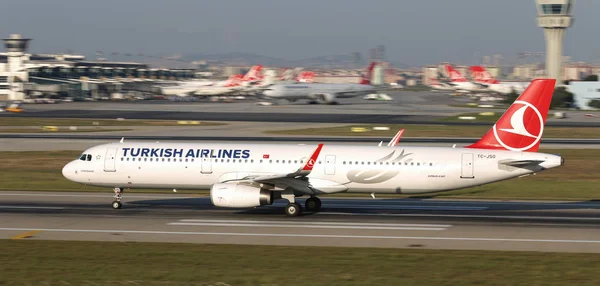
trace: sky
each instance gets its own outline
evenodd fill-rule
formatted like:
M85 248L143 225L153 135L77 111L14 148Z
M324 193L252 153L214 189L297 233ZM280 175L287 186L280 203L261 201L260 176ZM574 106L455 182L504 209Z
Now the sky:
M306 0L299 1L281 0L105 0L101 1L81 0L4 0L0 12L0 37L7 37L14 32L33 39L29 51L38 53L63 52L69 50L90 56L97 51L169 56L177 53L190 54L222 54L232 52L244 52L294 60L318 56L336 55L360 52L366 57L369 49L381 44L385 46L388 60L409 65L435 64L444 61L456 64L478 64L484 55L503 54L506 61L513 61L517 54L524 51L541 52L545 50L543 31L536 26L536 10L534 0ZM597 35L597 28L600 24L600 0L581 0L576 2L573 11L575 24L567 30L563 53L577 61L600 62L600 39Z

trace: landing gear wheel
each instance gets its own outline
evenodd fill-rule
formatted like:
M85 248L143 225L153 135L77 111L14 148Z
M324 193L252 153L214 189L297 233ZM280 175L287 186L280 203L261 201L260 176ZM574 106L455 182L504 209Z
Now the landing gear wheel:
M320 211L321 207L321 201L319 198L315 197L311 197L307 199L305 203L305 207L308 211L312 211L316 212Z
M285 214L292 217L294 216L298 216L301 214L302 208L301 210L301 205L297 203L289 203L285 208Z
M115 200L112 204L113 209L119 209L123 206L122 205L121 201L123 193L123 188L120 188L116 187L115 189L114 187L115 197L114 195Z
M122 207L122 203L118 201L113 201L112 205L113 209L120 209Z

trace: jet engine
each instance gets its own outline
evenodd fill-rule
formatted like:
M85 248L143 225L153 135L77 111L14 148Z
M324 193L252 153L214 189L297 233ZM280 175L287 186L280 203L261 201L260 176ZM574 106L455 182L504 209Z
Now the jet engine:
M271 191L245 185L230 183L217 183L212 186L210 194L212 204L219 207L229 207L234 208L255 207L265 205L271 205L273 202L273 192Z
M325 93L321 93L323 94L316 94L312 97L314 97L325 103L330 104L336 104L336 96L333 94Z

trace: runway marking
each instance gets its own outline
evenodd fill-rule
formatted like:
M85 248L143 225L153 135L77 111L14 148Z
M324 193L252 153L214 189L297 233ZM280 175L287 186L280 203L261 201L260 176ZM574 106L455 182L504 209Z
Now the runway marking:
M427 240L450 241L469 241L492 242L513 242L536 243L566 243L589 244L600 244L600 240L584 240L552 239L504 238L470 237L438 237L416 236L385 236L363 235L344 235L322 234L288 234L266 233L248 233L226 232L189 232L167 231L147 231L125 230L108 230L86 229L37 229L38 231L51 232L91 233L112 233L135 234L153 234L176 235L232 236L272 237L294 237L317 238L336 238L359 239L376 239L399 240ZM31 228L0 228L0 231L31 231Z
M40 230L30 230L32 231L28 231L15 236L11 237L11 239L16 240L27 238L30 238L34 236L38 233L43 232Z
M463 206L446 206L424 205L380 205L362 204L358 205L346 204L332 204L330 205L326 205L326 207L333 208L341 208L364 209L399 209L422 210L455 210L453 211L463 210L467 211L472 210L485 210L489 207Z
M40 209L55 210L59 210L66 209L63 207L47 207L29 206L0 206L0 209Z
M28 194L10 193L6 193L0 192L0 196L21 196L44 197L78 197L101 198L111 198L114 196L110 194L95 195L89 194L91 195L73 194L47 194L43 193L37 194L26 193ZM178 197L165 195L166 196L155 196L141 195L137 195L133 193L129 193L126 197L135 198L158 199L187 199L194 198L193 194L187 197L177 196Z
M294 221L287 224L269 224L253 223L249 224L245 223L229 223L191 222L174 222L166 224L173 226L207 226L230 227L258 227L281 228L309 228L314 229L318 228L325 229L350 229L373 230L410 230L433 231L447 230L447 227L422 227L405 225L407 226L377 226L355 225L321 225L315 224L311 225L307 224L296 224Z
M355 223L351 222L319 221L285 221L279 220L273 221L263 220L228 220L188 219L182 219L178 222L202 222L213 223L217 222L232 223L259 224L271 223L278 224L290 224L292 223L296 225L333 225L372 226L395 226L400 227L405 226L428 227L438 227L445 228L452 227L452 225L444 224L406 224L384 223Z
M557 220L573 220L596 221L600 221L600 218L596 217L568 217L546 216L524 216L496 215L470 215L436 214L389 214L381 213L383 214L360 213L353 213L331 212L319 212L318 215L335 215L358 216L380 216L403 217L440 217L463 218L486 218L509 219L531 219L548 220L552 219Z

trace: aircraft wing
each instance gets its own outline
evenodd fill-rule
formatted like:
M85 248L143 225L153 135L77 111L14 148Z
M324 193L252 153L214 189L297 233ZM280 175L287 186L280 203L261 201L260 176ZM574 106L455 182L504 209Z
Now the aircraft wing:
M310 174L318 158L320 152L324 144L319 144L313 153L299 169L291 173L272 174L262 175L250 175L239 179L236 181L247 181L271 185L281 189L286 189L287 187L291 187L299 191L309 194L315 193L315 190L306 177Z
M316 163L321 150L324 144L319 144L318 146L311 156L304 165L294 172L285 174L278 174L263 176L259 176L251 179L254 181L266 183L271 180L279 179L284 178L299 178L308 176L311 173L315 163Z

